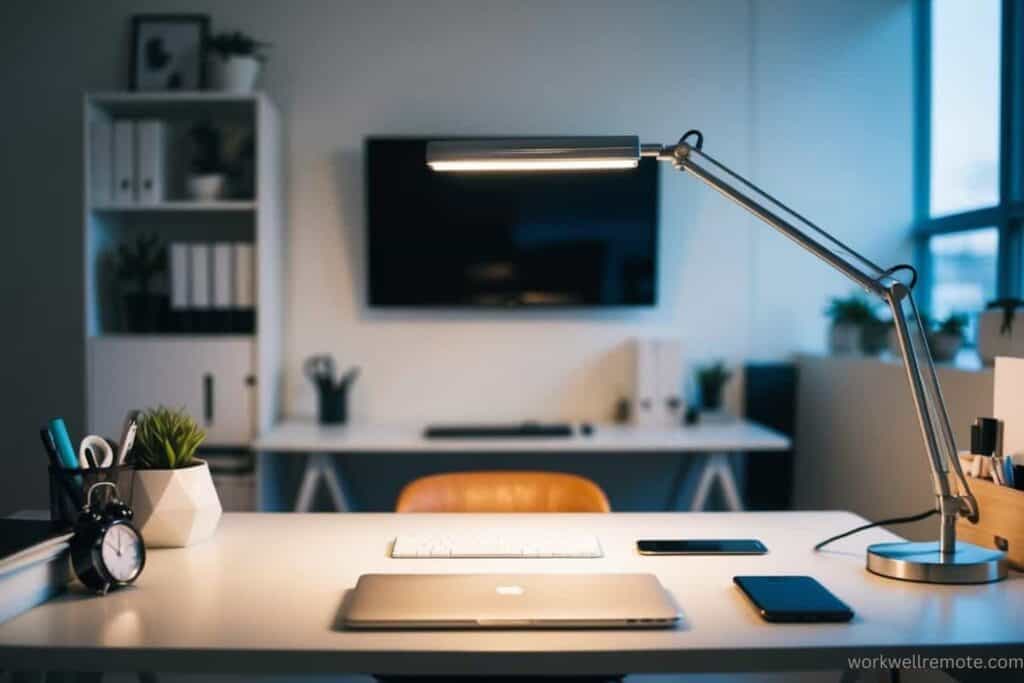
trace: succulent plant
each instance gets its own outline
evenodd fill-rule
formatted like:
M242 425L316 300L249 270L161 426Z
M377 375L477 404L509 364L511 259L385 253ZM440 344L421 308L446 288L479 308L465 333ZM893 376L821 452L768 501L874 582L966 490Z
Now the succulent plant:
M193 465L195 452L206 437L205 433L184 409L174 409L161 406L145 411L141 417L136 438L136 446L134 450L136 469L181 469Z

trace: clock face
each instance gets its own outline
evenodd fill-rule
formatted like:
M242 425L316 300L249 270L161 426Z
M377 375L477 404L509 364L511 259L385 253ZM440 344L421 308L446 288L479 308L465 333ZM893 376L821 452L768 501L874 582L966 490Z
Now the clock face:
M110 576L116 581L125 583L134 580L141 570L143 559L143 542L134 528L126 524L114 524L105 533L102 541L101 554L103 562Z

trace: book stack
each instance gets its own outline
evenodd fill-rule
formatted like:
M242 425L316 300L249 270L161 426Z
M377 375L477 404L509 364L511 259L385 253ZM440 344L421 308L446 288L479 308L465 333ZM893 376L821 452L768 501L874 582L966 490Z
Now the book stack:
M253 244L241 242L192 243L174 242L169 245L170 286L171 290L170 305L173 331L200 333L252 333L255 328L255 253Z
M65 527L57 529L50 521L34 519L9 519L0 519L0 623L48 600L65 589L71 579L69 555L71 531Z

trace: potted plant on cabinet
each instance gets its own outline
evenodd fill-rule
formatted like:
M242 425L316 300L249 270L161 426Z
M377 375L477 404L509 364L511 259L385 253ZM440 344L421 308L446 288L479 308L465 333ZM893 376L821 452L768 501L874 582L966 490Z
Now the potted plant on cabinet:
M870 303L862 296L857 293L846 298L833 298L826 312L832 321L829 333L829 349L834 354L856 353L861 349L864 336L864 330L871 327L879 322Z
M933 334L929 336L929 342L934 360L938 362L950 362L956 357L963 345L968 319L966 315L954 313L939 325Z
M696 377L700 401L700 410L702 418L707 415L722 414L723 388L730 378L732 374L721 360L712 364L698 367L696 371Z
M183 409L171 409L161 406L144 412L140 420L133 453L135 467L132 500L136 523L148 547L185 547L209 538L217 527L223 511L206 462L195 458L196 451L206 435Z
M270 46L268 43L256 40L241 32L237 31L233 33L220 33L211 38L208 45L213 55L212 61L213 81L216 88L223 91L243 93L251 92L254 88L266 60L265 49Z
M168 302L166 296L153 292L153 280L167 269L167 260L166 249L160 244L158 235L148 236L140 235L133 244L119 244L115 257L115 270L121 293L122 315L124 330L128 332L152 332L157 330Z
M978 352L984 365L989 366L993 365L996 356L1009 356L1020 357L1024 356L1024 334L1015 323L1016 314L1020 308L1024 308L1024 300L1011 298L990 301L979 317L977 342Z
M220 131L209 122L200 122L193 126L190 131L192 150L191 172L187 178L188 191L191 198L204 201L212 201L223 197L226 180L226 168L222 160Z

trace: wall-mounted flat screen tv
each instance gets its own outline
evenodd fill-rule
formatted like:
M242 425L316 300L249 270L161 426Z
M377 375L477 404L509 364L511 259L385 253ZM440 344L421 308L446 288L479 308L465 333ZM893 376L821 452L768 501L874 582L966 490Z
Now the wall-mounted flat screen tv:
M650 306L656 302L656 263L658 203L658 162L644 158L635 170L608 170L577 172L531 172L444 173L431 171L425 163L425 148L429 138L373 138L366 140L368 235L368 300L371 307L561 307Z

